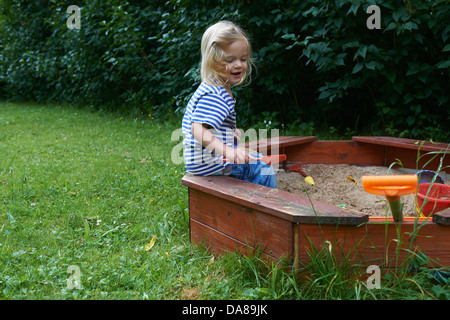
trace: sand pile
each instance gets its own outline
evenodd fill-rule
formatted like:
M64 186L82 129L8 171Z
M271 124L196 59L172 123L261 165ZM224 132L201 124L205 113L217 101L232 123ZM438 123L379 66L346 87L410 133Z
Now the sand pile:
M340 205L349 210L353 210L373 216L385 216L387 211L390 217L389 204L384 197L370 194L363 189L361 179L363 175L390 175L410 173L414 173L414 171L404 172L400 169L392 169L388 171L388 167L363 167L348 165L326 165L320 164L308 165L304 164L303 171L307 174L312 176L315 182L314 186L304 182L304 177L300 174L296 172L287 172L283 170L278 171L276 175L278 185L278 189L302 196L308 196L312 199L335 205ZM403 211L403 216L416 216L417 212L415 204L415 195L402 196L401 199L404 204ZM353 178L357 182L355 184L349 177Z

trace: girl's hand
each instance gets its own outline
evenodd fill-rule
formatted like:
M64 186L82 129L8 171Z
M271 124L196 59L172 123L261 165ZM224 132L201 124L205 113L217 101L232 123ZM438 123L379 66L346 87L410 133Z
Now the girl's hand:
M236 148L227 146L213 135L206 126L201 123L194 122L191 126L191 130L192 134L197 141L201 143L204 147L216 153L216 154L220 154L229 160L234 162L236 164L242 164L247 163L250 161L256 161L256 159L247 152L244 148L238 147ZM235 135L240 135L240 131L235 131Z
M244 149L240 147L236 147L238 148L231 148L227 150L226 158L236 164L243 164L247 163L251 161L256 161L256 158L252 156Z

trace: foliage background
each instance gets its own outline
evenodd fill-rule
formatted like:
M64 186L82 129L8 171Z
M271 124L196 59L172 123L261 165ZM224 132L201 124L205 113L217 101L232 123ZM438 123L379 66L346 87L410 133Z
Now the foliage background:
M233 20L249 32L254 48L257 71L251 86L237 89L240 127L261 126L267 119L273 126L283 124L286 129L296 128L308 135L319 129L336 131L345 134L373 134L449 141L450 25L450 3L446 0L365 1L353 0L238 1L170 0L135 1L105 0L76 1L0 0L0 99L89 105L94 109L145 113L155 118L181 117L188 99L199 83L200 40L203 32L209 25L222 19ZM365 10L371 3L381 7L381 30L370 30L365 26L369 15ZM81 29L67 29L66 22L70 14L65 11L72 3L81 7Z

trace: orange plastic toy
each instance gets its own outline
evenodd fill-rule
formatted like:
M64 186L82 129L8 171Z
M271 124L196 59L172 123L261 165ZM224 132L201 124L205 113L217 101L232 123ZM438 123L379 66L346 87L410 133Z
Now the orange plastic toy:
M402 205L400 199L401 196L411 194L416 192L418 187L418 175L387 175L383 176L362 176L362 184L366 192L377 195L385 196L389 203L392 214L395 221L400 222L403 220Z

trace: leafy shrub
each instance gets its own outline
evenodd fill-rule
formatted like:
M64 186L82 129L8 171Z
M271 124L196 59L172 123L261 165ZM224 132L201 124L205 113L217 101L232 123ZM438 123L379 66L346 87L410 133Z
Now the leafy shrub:
M364 27L368 16L360 13L368 7L361 2L335 1L319 1L301 14L305 19L299 34L287 34L282 37L294 41L293 48L301 48L302 58L309 64L314 65L316 74L320 79L317 98L327 103L322 107L332 117L347 125L360 121L362 125L368 125L375 119L378 126L393 134L400 134L400 130L410 131L410 136L414 137L428 135L448 138L446 127L450 119L448 84L450 60L448 60L450 29L448 22L450 18L450 5L448 1L402 1L384 2L380 4L382 30L370 30ZM368 2L375 5L375 1Z
M245 127L264 123L264 113L278 118L272 120L291 128L306 122L309 128L324 129L331 127L344 133L374 133L446 141L450 136L447 128L450 118L448 85L449 71L450 2L443 0L432 1L418 0L391 1L378 4L381 10L381 30L368 30L366 8L375 1L317 0L216 1L156 0L148 3L134 0L80 1L81 15L81 29L68 29L66 25L68 3L60 0L45 2L34 0L0 0L0 94L3 98L87 104L97 109L125 110L132 109L150 114L156 118L172 117L173 113L181 116L188 100L199 81L200 41L203 31L214 22L224 19L233 20L247 30L254 46L257 69L251 86L237 89L240 126Z

